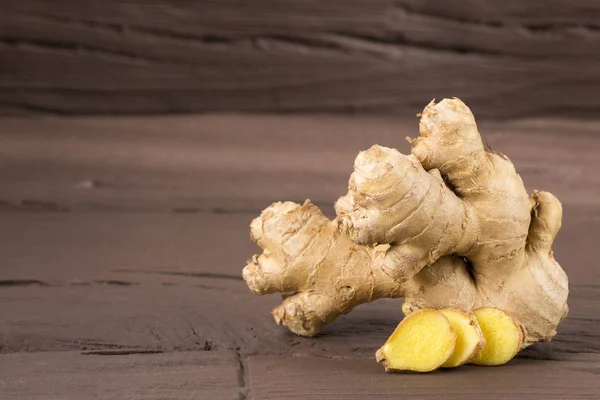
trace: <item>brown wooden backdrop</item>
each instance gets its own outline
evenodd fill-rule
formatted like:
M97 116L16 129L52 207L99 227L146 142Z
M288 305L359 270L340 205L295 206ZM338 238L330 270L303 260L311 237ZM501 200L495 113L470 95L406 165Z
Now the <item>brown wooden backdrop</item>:
M594 0L510 0L506 1L482 0L331 0L179 1L171 0L1 0L0 5L0 113L49 112L71 114L134 114L228 111L295 112L366 112L407 114L417 112L433 97L457 96L470 103L478 116L499 118L537 115L588 116L597 114L600 105L600 4Z
M0 0L0 399L192 399L196 400L379 399L598 400L600 389L600 271L597 260L600 219L600 0L213 0ZM400 299L365 304L332 324L316 339L301 338L274 324L270 311L282 298L252 295L240 276L247 259L259 250L249 238L248 225L271 201L311 199L332 216L334 200L345 193L355 155L375 143L410 151L405 137L418 135L416 115L434 97L460 96L474 111L486 144L510 156L528 188L552 191L564 204L563 227L553 251L570 278L569 314L554 340L527 348L506 366L495 368L464 367L430 374L385 374L373 357L402 317ZM328 113L373 113L377 116L319 115ZM207 115L169 115L201 112Z

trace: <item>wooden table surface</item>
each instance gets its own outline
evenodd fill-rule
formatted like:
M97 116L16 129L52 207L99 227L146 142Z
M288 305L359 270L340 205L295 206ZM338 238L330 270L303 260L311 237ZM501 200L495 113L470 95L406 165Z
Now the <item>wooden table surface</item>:
M528 348L506 366L492 368L469 366L427 374L386 374L374 359L374 351L384 342L401 318L401 300L383 300L362 306L330 325L319 338L300 338L275 325L269 312L281 297L252 295L240 277L247 258L260 250L249 240L248 223L276 199L300 201L310 198L332 216L334 199L344 194L356 152L377 143L409 151L404 136L417 136L417 119L353 117L208 115L191 117L79 118L44 117L0 119L0 399L9 399L413 399L600 399L600 250L600 122L543 119L480 124L487 144L511 157L529 189L550 190L564 202L563 228L555 244L555 255L570 277L570 313L552 342Z

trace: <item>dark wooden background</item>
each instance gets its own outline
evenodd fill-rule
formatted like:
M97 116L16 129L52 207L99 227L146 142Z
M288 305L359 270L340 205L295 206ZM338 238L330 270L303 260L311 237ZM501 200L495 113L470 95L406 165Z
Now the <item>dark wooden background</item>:
M326 112L415 113L434 97L457 96L471 104L479 117L500 118L538 115L595 116L600 108L600 2L593 0L443 0L257 0L253 1L113 0L1 0L0 5L0 113L51 112L65 114L144 114L224 111Z
M378 399L596 400L600 399L600 264L598 260L600 215L600 1L594 0L396 0L181 1L171 0L0 0L0 400L127 399L279 400L324 399ZM345 192L355 155L375 143L409 151L405 137L418 135L416 114L434 97L460 96L474 110L487 145L509 155L530 191L537 189L554 192L564 205L564 222L553 251L570 278L569 314L552 342L532 346L504 367L492 368L469 366L427 374L385 374L373 357L402 317L399 298L366 304L334 322L317 339L300 338L275 325L269 312L281 296L253 296L240 276L247 259L260 250L249 239L248 223L273 201L311 199L332 216L334 201Z

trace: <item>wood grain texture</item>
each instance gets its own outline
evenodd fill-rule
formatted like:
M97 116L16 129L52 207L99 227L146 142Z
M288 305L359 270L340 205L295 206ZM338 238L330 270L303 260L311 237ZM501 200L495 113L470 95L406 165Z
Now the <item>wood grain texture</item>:
M238 386L240 367L236 352L204 352L172 353L164 354L131 350L113 351L63 352L0 355L0 391L2 399L9 400L32 399L56 400L68 398L87 399L170 399L239 400L240 396Z
M0 174L0 208L11 210L101 211L106 210L180 212L258 212L274 201L283 200L303 201L308 197L331 212L334 201L346 191L354 159L359 151L367 149L374 143L395 148L406 153L410 148L405 136L418 136L418 119L361 117L348 118L312 115L282 116L209 115L205 116L174 117L72 118L0 119L0 156L3 162ZM600 123L549 119L531 119L509 122L479 124L487 145L510 156L530 191L535 189L551 191L566 205L594 207L600 202L600 177L597 173Z
M492 368L465 366L456 369L442 370L429 374L406 373L402 374L385 374L382 367L370 360L350 359L301 358L287 359L280 357L256 356L249 359L248 365L251 399L269 400L318 398L323 400L346 399L409 399L446 400L476 398L514 400L529 399L533 400L558 399L597 399L600 387L597 375L600 371L600 355L573 355L570 360L560 363L526 359L513 360L508 365Z
M22 213L0 215L0 259L3 263L0 278L0 353L78 350L98 350L131 349L161 351L192 350L238 350L243 354L262 354L371 357L401 319L401 300L383 300L359 307L350 314L331 324L317 340L296 337L274 323L270 310L281 301L280 296L254 296L239 276L246 260L259 249L248 239L248 223L256 214L246 213L226 214L194 213L189 214L104 212ZM544 356L562 360L574 352L600 352L600 302L600 278L592 250L600 233L600 219L580 210L568 209L569 215L554 252L571 278L570 314L554 341L537 346Z
M597 93L600 88L600 5L592 0L571 3L565 0L517 2L455 0L446 2L398 1L389 0L340 2L260 0L245 6L235 1L176 2L163 0L142 1L138 0L102 2L65 0L49 3L37 0L5 2L0 20L0 110L4 112L109 113L157 113L223 111L306 111L414 113L433 97L458 96L477 105L478 116L497 118L542 114L576 116L596 114L600 106Z

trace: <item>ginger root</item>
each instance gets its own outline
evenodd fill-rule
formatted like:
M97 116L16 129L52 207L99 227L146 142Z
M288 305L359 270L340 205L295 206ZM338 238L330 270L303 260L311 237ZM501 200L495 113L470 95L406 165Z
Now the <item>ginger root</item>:
M492 366L504 364L511 360L518 352L521 348L523 343L523 334L522 329L512 316L501 310L495 308L487 307L474 310L475 315L486 340L486 344L476 357L470 361L473 364Z
M568 278L552 255L552 243L561 226L562 209L559 201L550 193L534 191L530 197L508 157L499 152L485 150L472 113L458 98L427 104L420 118L420 136L412 141L412 154L404 155L396 150L375 145L357 156L347 194L336 202L337 219L329 220L308 200L302 205L289 202L273 204L251 223L251 238L264 250L262 254L253 256L244 269L243 276L250 289L257 294L280 292L290 294L273 312L276 322L303 336L314 336L328 323L362 303L385 297L405 297L403 311L409 314L423 308L439 309L452 308L467 311L483 307L492 307L504 310L517 319L525 332L520 349L538 341L549 341L556 333L556 327L567 314Z
M451 323L442 313L435 310L423 309L414 313L402 320L385 344L377 351L376 356L377 361L384 365L386 371L402 371L407 370L419 372L427 372L435 370L447 362L454 352L457 339L457 335L454 330Z

